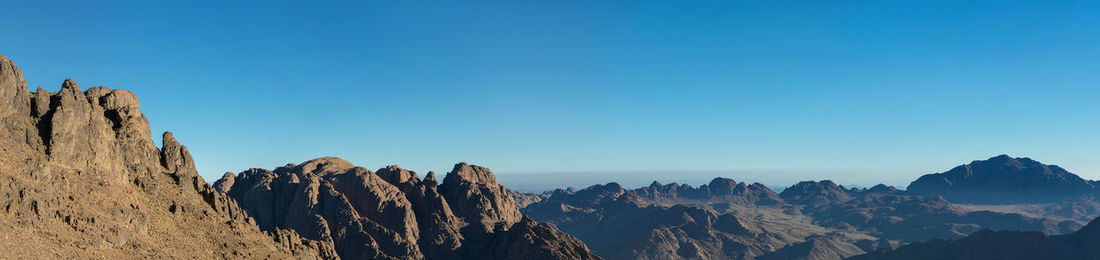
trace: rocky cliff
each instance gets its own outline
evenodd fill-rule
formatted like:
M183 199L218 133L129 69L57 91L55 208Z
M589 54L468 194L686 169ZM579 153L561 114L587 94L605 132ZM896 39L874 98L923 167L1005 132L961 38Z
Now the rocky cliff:
M302 238L292 230L272 229L265 234L232 199L216 191L199 176L187 148L177 142L171 133L163 133L161 148L155 145L146 119L134 94L125 90L94 87L83 91L74 80L65 80L57 93L40 88L30 93L20 69L5 57L0 57L0 199L0 254L8 258L280 258L310 258L335 257L335 252L322 243Z
M333 156L311 160L297 165L291 164L271 170L252 169L236 175L228 174L214 184L216 189L225 191L256 219L256 223L264 230L288 229L296 231L306 238L333 244L338 255L351 259L598 259L580 240L545 225L523 217L507 190L497 182L489 169L464 163L457 164L440 184L431 171L421 180L415 172L392 166L373 172Z

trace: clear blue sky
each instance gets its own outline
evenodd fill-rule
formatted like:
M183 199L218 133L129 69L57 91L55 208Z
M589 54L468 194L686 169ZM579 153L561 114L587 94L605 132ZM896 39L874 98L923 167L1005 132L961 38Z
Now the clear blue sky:
M263 1L248 3L181 1L88 2L15 1L2 6L0 52L20 64L30 84L56 91L64 78L73 78L84 88L100 85L137 92L155 133L168 130L189 147L206 179L254 167L268 168L326 155L339 156L372 169L395 163L420 172L446 172L454 162L467 161L508 174L555 172L613 172L762 171L758 179L774 186L793 179L838 179L860 184L901 183L971 161L1008 153L1060 165L1089 179L1100 179L1100 6L1096 1L792 1L441 1L340 1L306 4Z

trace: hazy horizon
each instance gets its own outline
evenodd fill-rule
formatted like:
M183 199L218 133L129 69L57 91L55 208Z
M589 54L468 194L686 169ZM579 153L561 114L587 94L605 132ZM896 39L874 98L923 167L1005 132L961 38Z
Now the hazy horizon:
M5 5L6 12L0 32L7 39L0 51L21 66L31 89L40 86L56 92L65 78L72 78L84 89L101 85L136 92L157 140L161 131L170 131L190 150L203 177L212 182L228 171L275 167L323 156L338 156L373 170L394 164L423 173L444 173L460 160L485 166L500 174L535 177L540 173L599 173L590 180L607 179L628 172L728 172L734 180L751 179L774 187L794 181L831 179L845 185L905 184L919 176L1005 153L1058 165L1087 179L1100 179L1100 137L1100 87L1100 4L1084 2L1047 3L961 3L956 1L845 3L787 5L769 2L713 2L691 3L637 2L614 4L584 2L524 3L329 3L117 2L107 3L22 1ZM641 173L619 176L632 183Z
M755 183L761 183L778 193L784 189L801 181L812 181L831 180L846 188L859 187L866 188L879 184L884 184L898 188L903 189L913 180L924 174L918 174L907 180L898 179L878 180L853 178L838 179L830 176L842 176L835 173L871 173L856 171L838 171L824 170L816 173L769 170L668 170L669 171L607 172L560 172L496 173L498 181L507 187L516 191L538 193L559 188L571 188L581 189L598 184L617 183L628 189L632 189L647 186L656 181L662 184L676 183L683 184L688 184L695 187L708 183L716 177L723 177L750 184ZM770 175L783 174L777 178Z

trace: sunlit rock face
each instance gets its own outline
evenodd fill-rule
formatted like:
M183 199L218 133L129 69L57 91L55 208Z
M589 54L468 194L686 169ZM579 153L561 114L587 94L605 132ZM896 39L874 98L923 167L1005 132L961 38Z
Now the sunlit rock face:
M74 80L66 79L56 93L40 87L34 92L29 92L20 70L6 57L0 56L0 230L9 237L0 240L0 256L21 259L77 258L312 258L335 257L335 252L316 241L302 240L294 231L275 229L269 235L261 231L236 203L214 189L199 176L187 148L179 143L171 133L163 133L161 148L154 144L147 119L140 111L140 104L135 94L125 90L93 87L83 91Z

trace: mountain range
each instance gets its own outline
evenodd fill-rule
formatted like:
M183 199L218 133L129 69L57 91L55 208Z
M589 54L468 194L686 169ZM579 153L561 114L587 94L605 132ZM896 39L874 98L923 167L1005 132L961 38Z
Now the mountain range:
M1098 185L1057 166L1003 155L916 178L905 190L880 184L869 188L848 188L828 180L799 182L777 193L764 185L719 177L701 186L674 183L628 188L613 182L581 188L564 188L538 193L521 193L502 186L489 168L459 162L440 179L431 171L422 178L417 172L394 165L372 171L336 157L323 157L267 169L257 168L225 174L211 186L198 174L189 150L166 131L157 147L136 95L126 90L95 87L82 90L73 79L66 79L58 91L29 91L20 69L0 55L0 230L0 253L6 258L35 258L410 259L724 259L1031 259L1042 257L1096 260L1100 209Z

